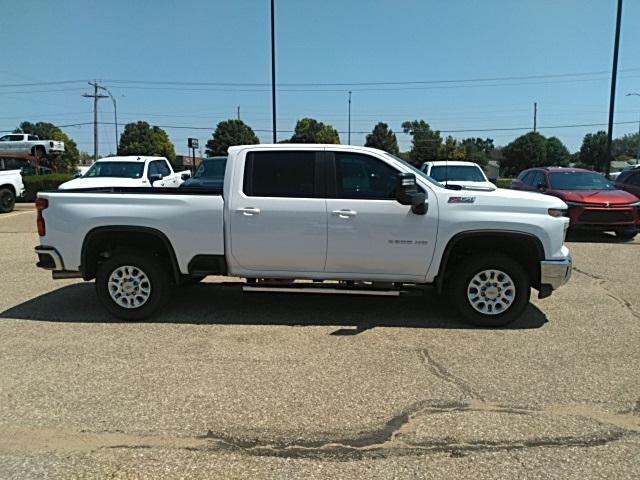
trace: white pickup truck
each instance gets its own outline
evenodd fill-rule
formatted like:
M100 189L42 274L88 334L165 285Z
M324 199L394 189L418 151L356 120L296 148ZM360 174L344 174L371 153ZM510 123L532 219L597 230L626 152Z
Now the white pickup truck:
M189 170L174 172L170 162L164 157L142 156L115 156L103 158L95 162L84 174L80 174L74 179L59 185L60 190L87 188L118 187L179 187L191 174Z
M41 158L60 154L65 151L64 142L53 140L40 140L38 136L30 134L16 133L0 136L0 152L5 153L28 154Z
M24 195L25 190L20 170L8 170L4 171L0 171L0 213L6 213L10 212L14 209L16 198Z
M36 202L40 246L36 247L39 267L53 271L53 278L79 277L95 281L97 296L114 316L126 319L145 319L165 303L171 285L198 280L209 274L246 277L245 291L255 291L399 295L423 285L434 285L438 292L448 292L463 318L478 325L502 325L518 317L529 302L531 286L538 290L541 299L568 281L573 263L563 240L569 223L566 204L553 196L499 189L448 189L402 160L377 149L352 146L279 144L229 147L223 189L105 189L41 192Z

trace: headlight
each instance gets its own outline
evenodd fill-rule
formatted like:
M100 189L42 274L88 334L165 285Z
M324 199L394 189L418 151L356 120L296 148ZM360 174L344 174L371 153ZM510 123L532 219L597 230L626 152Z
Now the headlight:
M573 202L565 201L566 204L571 207L572 206L582 206L586 205L586 204L578 202Z
M555 218L568 216L568 211L567 209L549 208L548 210L548 214L553 217L555 217Z
M635 207L640 207L640 201L638 202L637 202L630 204L630 206Z

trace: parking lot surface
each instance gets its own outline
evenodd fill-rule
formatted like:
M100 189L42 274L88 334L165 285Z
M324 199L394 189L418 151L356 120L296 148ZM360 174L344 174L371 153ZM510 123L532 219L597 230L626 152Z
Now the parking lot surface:
M47 272L35 268L35 213L25 206L0 218L0 478L506 478L640 478L640 241L620 242L610 235L578 236L569 243L576 265L571 282L545 301L533 299L524 316L505 329L481 329L462 324L435 293L397 299L271 294L242 294L233 279L210 277L204 284L176 289L163 313L145 323L113 321L98 303L91 283L52 280Z

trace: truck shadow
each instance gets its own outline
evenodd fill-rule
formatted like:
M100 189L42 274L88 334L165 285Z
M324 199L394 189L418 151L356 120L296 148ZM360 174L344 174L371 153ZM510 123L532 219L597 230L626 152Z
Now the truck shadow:
M265 293L243 293L238 284L202 283L194 286L178 288L174 291L166 307L145 323L201 324L206 325L251 325L322 326L354 327L335 331L332 335L353 335L372 328L383 327L469 329L479 328L462 322L448 304L429 289L422 296L400 297L368 297L329 295ZM98 301L92 283L78 283L55 290L0 312L0 318L73 323L122 323L122 321L111 317ZM539 328L547 322L547 316L531 303L520 318L503 328L510 329L526 329Z
M568 242L583 243L598 243L621 244L633 244L640 245L640 243L634 242L634 240L625 239L621 239L611 232L572 231L570 230L567 235L566 240Z

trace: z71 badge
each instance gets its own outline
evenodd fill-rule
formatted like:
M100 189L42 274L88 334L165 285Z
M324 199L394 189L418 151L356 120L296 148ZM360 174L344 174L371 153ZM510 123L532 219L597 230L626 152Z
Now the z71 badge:
M448 203L474 203L476 199L476 197L468 196L453 196L448 198Z

